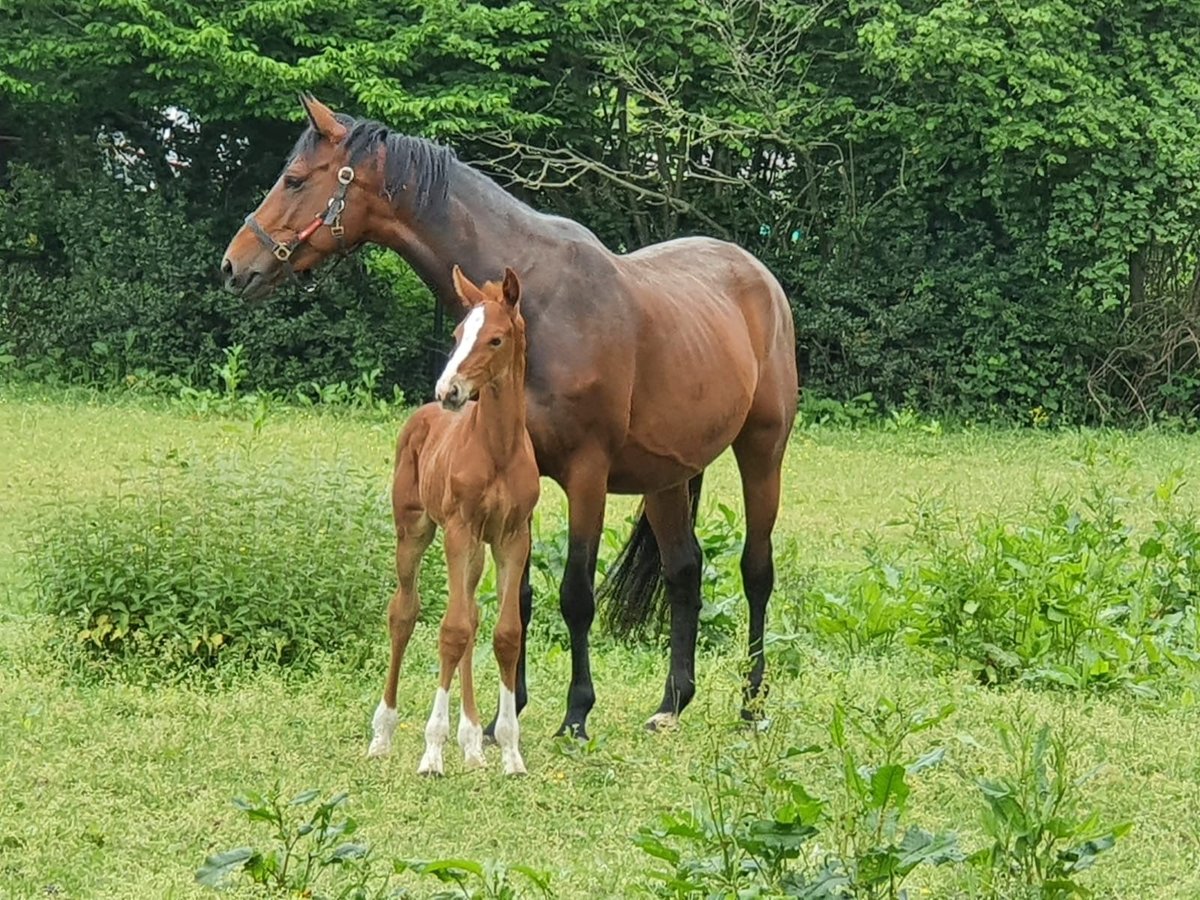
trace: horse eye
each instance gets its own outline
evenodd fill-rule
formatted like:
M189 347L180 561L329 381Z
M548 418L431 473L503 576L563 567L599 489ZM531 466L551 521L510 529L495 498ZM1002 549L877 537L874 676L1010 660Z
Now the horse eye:
M494 337L490 342L491 347L499 347L502 343L502 339L499 337Z
M296 190L303 186L304 182L304 179L293 175L286 175L284 179L285 187L291 190Z

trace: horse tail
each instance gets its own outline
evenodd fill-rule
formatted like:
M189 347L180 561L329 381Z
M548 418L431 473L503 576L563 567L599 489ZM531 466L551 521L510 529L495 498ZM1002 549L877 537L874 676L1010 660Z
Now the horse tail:
M615 636L625 638L639 637L650 631L660 631L667 620L668 607L661 572L661 562L657 541L645 514L643 503L632 533L609 568L597 594L605 627ZM694 528L697 519L703 472L689 480L690 519Z

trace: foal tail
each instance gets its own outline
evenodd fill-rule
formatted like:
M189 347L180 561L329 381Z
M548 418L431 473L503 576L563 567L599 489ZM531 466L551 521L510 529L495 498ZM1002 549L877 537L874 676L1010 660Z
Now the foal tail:
M666 621L668 609L661 574L661 561L656 538L643 509L639 509L639 518L629 538L608 570L604 580L597 592L598 605L602 605L602 618L605 626L613 636L628 638L643 636L646 632L660 630ZM696 524L703 476L703 471L689 481L691 524Z

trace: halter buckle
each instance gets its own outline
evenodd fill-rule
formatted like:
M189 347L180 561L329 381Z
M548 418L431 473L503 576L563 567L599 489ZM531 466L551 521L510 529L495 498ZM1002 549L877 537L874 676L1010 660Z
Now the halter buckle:
M337 177L339 183L344 186L349 184L355 177L353 169L348 166L343 166L338 170Z
M332 235L337 238L341 238L344 234L345 229L338 217L329 227Z
M275 258L282 262L287 262L290 258L293 252L293 248L284 244L277 244L272 251Z

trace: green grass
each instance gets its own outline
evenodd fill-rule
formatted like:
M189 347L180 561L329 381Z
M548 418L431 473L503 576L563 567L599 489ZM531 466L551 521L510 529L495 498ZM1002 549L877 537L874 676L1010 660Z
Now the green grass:
M651 736L640 729L661 693L665 656L599 642L593 661L598 700L589 724L602 743L594 754L564 756L550 737L561 717L569 669L568 654L546 641L530 646L530 706L521 719L528 779L503 780L494 750L485 773L463 773L451 747L447 778L430 782L414 775L434 684L434 628L419 625L401 681L400 724L392 756L381 763L364 758L386 659L382 596L361 599L379 610L378 640L369 659L326 658L311 675L240 671L175 684L86 681L73 676L45 646L51 624L36 614L21 563L24 527L36 511L59 496L81 497L105 491L172 449L194 455L244 451L304 462L344 459L377 472L379 490L387 487L397 425L315 413L275 412L257 437L248 422L184 416L163 404L0 388L0 830L0 897L204 897L192 875L207 853L263 839L228 802L243 790L348 789L361 836L385 857L465 856L547 868L562 897L627 896L651 862L628 838L664 810L687 810L697 789L688 776L715 744L734 738L740 653L701 656L697 699L676 732ZM994 724L1023 710L1071 736L1080 770L1102 766L1086 789L1088 805L1110 822L1131 821L1134 829L1084 879L1099 897L1200 898L1200 711L1173 700L1152 705L1123 698L1023 690L988 691L954 675L934 674L914 658L847 659L814 642L807 671L772 684L771 714L797 744L828 743L825 727L835 702L867 704L883 696L914 706L953 701L958 711L932 732L914 737L913 750L944 742L950 762L915 779L913 820L927 827L953 827L969 849L981 844L977 803L965 775L1005 768ZM796 545L793 565L815 570L853 566L868 532L901 543L905 530L884 525L908 511L913 496L938 496L960 513L1021 514L1041 487L1071 491L1083 484L1078 460L1093 458L1130 497L1142 498L1166 472L1183 469L1185 501L1200 502L1200 438L1166 433L983 431L954 433L797 431L788 458L780 536ZM739 508L736 471L726 455L706 478L705 494ZM809 790L829 793L836 775L831 754L807 757ZM496 680L486 641L476 662L485 709L491 711ZM914 896L950 896L943 870L913 875ZM547 483L540 517L543 530L559 527L562 494ZM618 524L635 506L630 498L613 498L609 520ZM535 617L558 617L557 598L539 595Z

